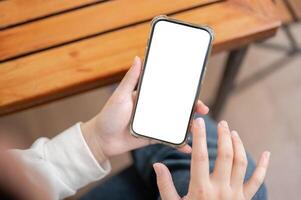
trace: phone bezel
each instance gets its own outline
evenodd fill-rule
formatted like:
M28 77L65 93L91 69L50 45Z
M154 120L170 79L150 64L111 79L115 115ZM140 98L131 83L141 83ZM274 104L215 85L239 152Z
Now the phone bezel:
M138 137L146 138L151 140L155 140L160 142L171 146L178 147L182 146L186 144L187 138L192 122L193 115L195 111L195 107L200 93L202 82L204 78L206 70L206 66L208 61L208 58L211 52L212 46L212 42L214 38L214 34L211 28L190 23L167 17L168 16L159 16L157 17L156 17L152 20L151 29L148 39L145 53L145 57L144 60L141 74L139 78L137 90L137 98L134 104L132 115L130 121L130 132L133 136ZM151 137L144 135L142 135L134 131L133 126L134 119L135 117L136 109L139 98L141 86L143 79L150 48L156 24L160 21L165 21L191 27L194 28L205 30L209 34L210 38L209 44L207 50L204 62L202 71L199 79L198 82L197 90L194 98L194 102L192 107L191 110L189 120L186 131L185 136L182 142L178 143L174 143L172 142L166 141L156 138Z

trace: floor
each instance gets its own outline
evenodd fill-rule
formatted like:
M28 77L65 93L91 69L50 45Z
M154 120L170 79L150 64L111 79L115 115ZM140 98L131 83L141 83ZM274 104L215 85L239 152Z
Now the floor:
M270 199L277 200L288 199L292 200L297 199L301 196L301 153L301 128L299 120L301 120L301 56L288 56L283 52L273 49L269 49L260 44L253 44L249 51L238 78L236 88L229 99L221 118L229 121L231 127L239 132L248 151L252 154L254 158L258 158L261 152L265 150L272 151L271 164L267 176L266 183L268 187ZM37 137L44 136L51 137L78 121L83 121L87 120L98 112L104 104L116 86L111 85L45 105L0 118L0 134L19 138L18 148L27 148ZM201 97L205 102L210 103L214 96L226 54L221 54L211 58ZM112 159L114 173L131 163L130 157L126 154ZM276 37L268 41L268 43L285 45L289 43L280 30ZM292 27L296 36L301 34L301 25L297 24ZM262 76L269 73L267 77Z

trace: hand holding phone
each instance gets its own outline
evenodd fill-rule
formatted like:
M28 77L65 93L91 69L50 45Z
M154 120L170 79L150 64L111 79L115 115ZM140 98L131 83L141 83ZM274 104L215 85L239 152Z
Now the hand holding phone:
M212 31L208 28L164 17L157 17L153 22L143 67L143 71L139 81L137 98L131 122L131 131L133 135L146 138L152 139L175 146L184 145L190 126L199 92L202 79L204 76L206 63L211 47L213 36Z
M129 125L131 116L133 111L133 107L136 100L135 86L137 85L138 79L141 73L141 61L139 57L136 57L132 66L105 105L97 115L88 121L81 124L83 135L96 160L100 163L112 157L129 151L141 147L149 145L151 141L145 138L139 138L133 137L130 133ZM208 107L198 100L196 107L196 112L203 115L208 114ZM186 145L179 148L180 151L190 153L191 149L188 145Z

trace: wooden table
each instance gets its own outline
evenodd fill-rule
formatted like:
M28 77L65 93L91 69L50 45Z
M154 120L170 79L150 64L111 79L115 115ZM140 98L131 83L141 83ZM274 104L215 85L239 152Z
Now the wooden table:
M280 25L275 13L274 5L271 0L133 0L120 0L108 1L86 0L54 0L50 1L36 0L9 0L0 2L0 86L0 115L7 114L72 95L94 88L120 81L129 68L135 54L143 57L149 30L149 22L153 17L161 14L195 23L208 25L214 29L216 36L213 47L213 54L225 51L231 51L220 86L216 100L213 114L217 116L229 92L244 56L248 45L253 42L273 36Z
M275 50L280 50L286 52L290 56L296 55L301 53L301 48L298 44L298 42L291 29L291 25L295 23L300 23L301 19L301 1L299 0L274 0L280 18L282 22L282 28L288 40L289 44L289 48L277 45L264 45L267 47L271 48Z

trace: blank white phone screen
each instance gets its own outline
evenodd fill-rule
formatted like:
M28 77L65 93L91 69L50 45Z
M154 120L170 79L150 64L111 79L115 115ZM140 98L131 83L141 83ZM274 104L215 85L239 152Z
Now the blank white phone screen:
M211 41L211 37L209 32L200 28L191 27L173 22L162 20L158 20L155 25L150 43L149 52L146 62L145 69L141 84L135 112L132 125L132 131L137 134L175 144L180 144L184 142L191 114L199 83L205 62L206 55Z

